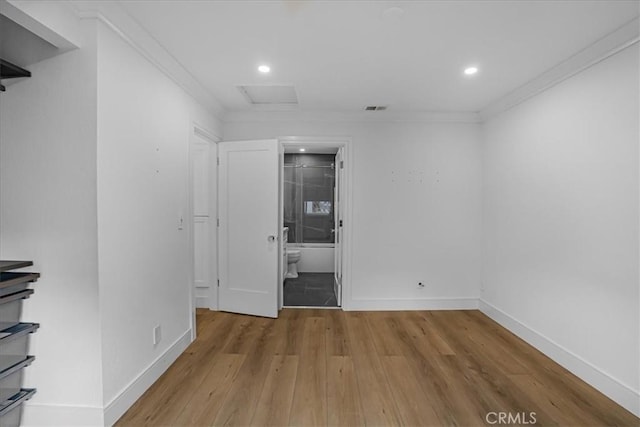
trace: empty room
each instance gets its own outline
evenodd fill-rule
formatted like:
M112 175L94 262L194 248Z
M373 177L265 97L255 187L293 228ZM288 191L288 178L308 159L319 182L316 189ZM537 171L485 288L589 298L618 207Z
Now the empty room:
M640 426L640 0L371 1L269 0L0 0L0 426L468 426Z

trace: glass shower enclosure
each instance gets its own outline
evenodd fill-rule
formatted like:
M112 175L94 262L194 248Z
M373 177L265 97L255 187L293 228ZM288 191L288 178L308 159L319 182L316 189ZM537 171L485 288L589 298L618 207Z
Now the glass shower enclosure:
M319 243L328 244L335 242L334 205L335 177L335 155L317 154L285 154L284 159L284 226L289 228L288 243L300 244L305 243Z

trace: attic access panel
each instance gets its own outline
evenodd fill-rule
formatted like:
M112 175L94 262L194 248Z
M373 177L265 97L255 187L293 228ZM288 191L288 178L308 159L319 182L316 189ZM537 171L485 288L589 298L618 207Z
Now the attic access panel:
M7 61L0 59L0 79L4 79L26 77L31 77L31 73L29 71L15 65ZM5 87L0 83L0 91L5 91Z
M257 105L297 105L298 101L297 94L294 86L288 85L242 85L237 87L250 104Z

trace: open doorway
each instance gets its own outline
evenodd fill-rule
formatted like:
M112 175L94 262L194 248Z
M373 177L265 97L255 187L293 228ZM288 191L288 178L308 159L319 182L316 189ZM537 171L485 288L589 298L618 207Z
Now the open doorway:
M322 231L313 233L315 241L291 242L295 245L332 250L323 254L326 267L319 269L310 264L314 256L306 257L307 265L302 267L300 273L314 273L324 275L311 279L327 280L329 289L333 289L334 302L325 304L298 302L296 306L327 306L335 308L349 304L349 218L350 180L348 174L350 138L283 138L267 140L237 141L216 141L215 137L203 138L196 134L192 141L191 178L191 191L193 218L191 233L194 266L191 299L195 327L195 307L277 318L278 312L284 305L285 276L288 271L286 247L289 239L284 237L284 152L301 153L300 148L311 154L326 154L331 158L333 171L328 192L307 193L308 197L302 197L301 211L319 219L314 223L311 217L304 223L318 229L322 223L326 223ZM318 176L302 177L312 184ZM301 226L296 232L305 234Z
M304 307L339 308L342 304L342 279L343 255L341 234L344 224L344 142L295 138L281 139L284 150L282 165L282 180L281 191L283 226L283 275L281 295L283 307Z

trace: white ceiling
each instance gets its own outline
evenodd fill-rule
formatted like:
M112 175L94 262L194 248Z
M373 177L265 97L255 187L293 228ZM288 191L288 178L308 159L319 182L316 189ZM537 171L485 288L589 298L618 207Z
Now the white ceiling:
M367 105L388 105L393 111L478 111L639 16L639 1L601 1L323 1L127 1L120 2L128 13L144 28L229 111L252 110L251 106L237 88L240 84L293 84L297 91L301 111L360 111ZM476 64L481 70L473 79L462 76L463 67ZM256 67L262 63L270 64L272 72L261 76ZM405 12L400 16L385 11L397 6Z

